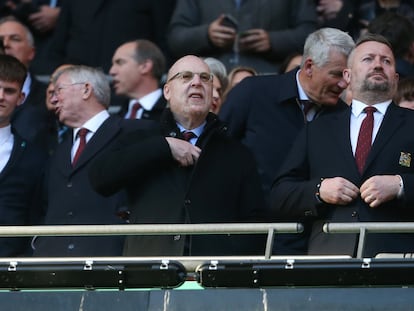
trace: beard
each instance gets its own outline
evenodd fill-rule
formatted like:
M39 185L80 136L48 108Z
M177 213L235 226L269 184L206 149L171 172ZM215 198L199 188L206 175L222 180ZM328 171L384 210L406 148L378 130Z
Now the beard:
M388 80L382 81L373 81L369 80L369 76L367 76L364 80L361 87L361 91L374 91L381 92L385 93L390 91L391 86Z

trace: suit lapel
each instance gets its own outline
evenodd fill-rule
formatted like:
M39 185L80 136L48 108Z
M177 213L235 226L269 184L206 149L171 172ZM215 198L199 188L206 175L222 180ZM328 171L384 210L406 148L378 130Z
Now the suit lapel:
M331 123L329 127L326 127L332 129L333 136L333 141L338 144L338 153L343 160L345 167L353 168L353 175L360 176L356 165L355 158L352 151L352 147L350 141L350 119L351 109L349 108L341 111L335 114L333 118L328 118L322 122L329 122Z
M85 148L74 168L74 171L81 167L92 158L101 150L117 135L120 130L120 126L118 120L120 119L113 117L109 117L99 128L98 130L87 143Z
M54 158L57 163L56 162L56 167L62 172L64 176L69 176L73 169L72 170L71 159L71 150L73 142L72 141L73 135L73 131L69 130L65 136L64 140L60 143L56 149L55 153Z

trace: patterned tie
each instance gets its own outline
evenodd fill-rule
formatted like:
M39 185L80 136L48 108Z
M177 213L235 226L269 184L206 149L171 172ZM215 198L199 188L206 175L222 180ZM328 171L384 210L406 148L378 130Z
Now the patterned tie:
M80 140L78 148L72 161L72 166L75 166L78 160L86 145L86 136L89 131L89 130L85 128L82 128L78 131L77 136L78 136Z
M138 110L143 107L141 105L139 102L135 102L137 103L133 104L130 115L129 119L136 119Z
M365 164L367 158L371 148L374 119L373 115L377 108L369 106L364 109L366 116L361 125L359 133L357 145L355 153L355 157L357 166L360 173L363 171Z
M191 131L183 131L182 133L184 140L189 141L193 138L195 138L198 136Z

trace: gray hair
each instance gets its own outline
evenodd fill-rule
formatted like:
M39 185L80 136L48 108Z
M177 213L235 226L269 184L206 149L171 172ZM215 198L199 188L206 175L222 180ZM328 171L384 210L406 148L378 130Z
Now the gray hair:
M227 87L228 83L227 71L225 65L219 60L215 58L211 57L208 57L204 59L205 62L208 66L212 74L217 77L220 82L222 88L224 91Z
M26 34L26 38L28 42L31 47L35 47L35 41L32 33L28 27L23 23L19 20L13 16L5 16L7 17L0 18L0 25L1 25L7 22L15 22L21 25L24 29Z
M110 104L110 88L109 79L105 75L102 70L82 65L72 65L68 67L63 69L56 74L53 78L53 83L56 83L59 77L64 74L68 76L72 83L89 83L92 87L95 96L98 102L107 108Z
M305 42L302 62L301 65L302 68L307 58L311 58L317 67L321 67L328 63L330 58L330 51L336 51L348 57L355 45L354 41L350 35L338 29L332 28L321 28L308 36Z

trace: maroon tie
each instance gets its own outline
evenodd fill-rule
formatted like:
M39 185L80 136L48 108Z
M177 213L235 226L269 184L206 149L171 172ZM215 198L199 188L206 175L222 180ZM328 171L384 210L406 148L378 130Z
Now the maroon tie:
M193 138L196 138L197 136L197 135L190 131L186 131L182 132L182 133L184 140L189 141Z
M364 109L366 116L361 125L359 133L357 145L355 153L355 157L357 166L360 173L363 171L365 164L367 158L371 148L374 119L374 113L377 109L371 106L369 106Z
M75 165L84 149L86 145L86 136L88 132L88 129L84 128L82 128L78 131L77 135L79 138L79 145L72 162L72 166L76 166Z
M303 106L303 110L305 117L308 113L315 105L312 101L308 100L302 100L299 102L301 102Z
M135 102L137 103L133 104L130 115L129 119L136 119L137 115L137 111L142 107L140 103L139 102Z

